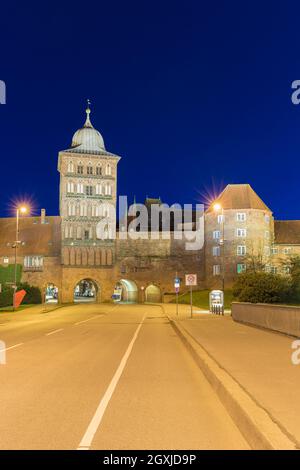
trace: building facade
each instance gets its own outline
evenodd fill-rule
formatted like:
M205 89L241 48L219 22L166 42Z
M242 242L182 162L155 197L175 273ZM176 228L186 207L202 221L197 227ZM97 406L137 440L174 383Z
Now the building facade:
M70 148L60 152L58 158L58 170L60 174L60 216L49 217L43 209L40 217L25 217L20 220L20 242L17 253L17 263L22 266L22 281L39 286L48 302L66 302L110 301L112 297L126 301L157 302L164 301L174 293L174 277L180 277L184 283L180 291L185 292L184 277L186 273L196 273L198 278L198 288L213 288L230 287L237 275L256 265L273 272L287 274L289 256L300 253L300 221L275 221L272 212L248 184L228 185L215 201L205 211L203 219L204 227L203 232L204 244L197 249L186 250L186 238L177 236L182 229L174 225L167 238L163 229L159 226L154 236L130 236L127 223L117 229L116 211L117 195L117 174L120 157L106 150L102 136L92 125L89 106L86 111L86 120L82 128L75 132ZM0 266L3 274L14 262L15 218L1 218L0 223ZM156 200L146 199L146 207L161 203L160 199Z

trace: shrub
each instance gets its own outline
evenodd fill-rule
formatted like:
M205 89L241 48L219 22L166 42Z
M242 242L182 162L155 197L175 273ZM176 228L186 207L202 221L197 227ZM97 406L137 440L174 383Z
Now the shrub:
M242 302L261 303L273 303L286 302L291 294L291 283L289 279L282 276L264 272L247 272L239 275L233 287L233 294L236 299Z
M4 307L11 306L13 302L13 293L14 291L12 287L7 286L3 285L5 286L2 286L2 291L0 294L0 307Z
M19 291L23 289L27 292L21 304L38 304L42 303L42 297L41 292L39 288L35 286L31 286L27 283L19 284L17 290ZM0 294L0 308L2 307L13 306L13 297L14 289L10 286L4 285Z
M18 285L18 291L23 289L27 292L22 302L22 304L38 304L42 303L42 297L41 292L39 288L35 286L31 286L27 283L23 283Z

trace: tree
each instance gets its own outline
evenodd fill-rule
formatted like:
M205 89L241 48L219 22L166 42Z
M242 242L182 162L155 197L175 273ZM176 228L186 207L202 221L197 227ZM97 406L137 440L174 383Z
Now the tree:
M291 281L286 277L265 272L245 272L247 273L239 274L233 287L233 294L236 299L242 302L261 303L276 303L285 302L288 300L291 293Z
M293 298L300 298L300 256L298 255L293 255L295 256L291 256L288 260L282 261L283 266L288 269L288 272L290 276L290 280L291 284Z
M269 264L269 256L265 256L264 247L263 241L259 240L254 243L252 240L247 247L247 256L245 260L247 264L247 270L255 273L265 271L267 264Z

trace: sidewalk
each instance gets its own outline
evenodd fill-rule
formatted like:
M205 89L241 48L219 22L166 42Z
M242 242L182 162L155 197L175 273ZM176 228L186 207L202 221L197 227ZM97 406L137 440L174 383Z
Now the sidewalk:
M196 314L193 319L187 317L189 313L183 305L180 306L179 319L176 315L176 310L169 305L165 309L166 314L179 323L206 351L219 365L229 373L256 402L266 410L273 420L291 436L300 443L300 402L299 398L300 382L300 365L293 365L291 361L292 350L291 346L294 339L286 336L247 326L234 322L230 316L219 316L207 314Z

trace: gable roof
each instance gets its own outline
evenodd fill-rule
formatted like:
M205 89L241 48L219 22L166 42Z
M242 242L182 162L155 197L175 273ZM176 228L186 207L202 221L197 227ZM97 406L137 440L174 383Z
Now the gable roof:
M206 212L212 212L214 204L220 204L224 210L229 209L251 209L262 210L266 211L271 212L271 211L262 200L256 193L249 184L228 184L222 192L216 199L208 208Z

